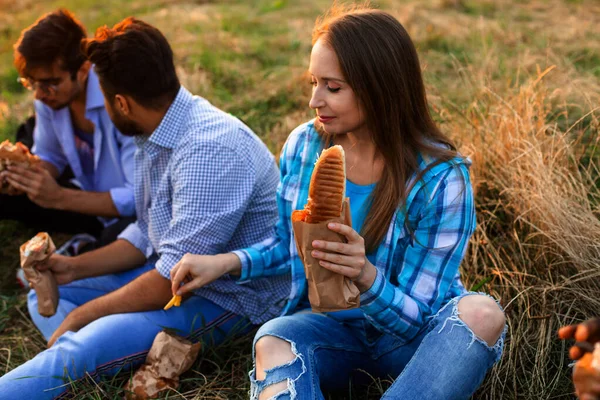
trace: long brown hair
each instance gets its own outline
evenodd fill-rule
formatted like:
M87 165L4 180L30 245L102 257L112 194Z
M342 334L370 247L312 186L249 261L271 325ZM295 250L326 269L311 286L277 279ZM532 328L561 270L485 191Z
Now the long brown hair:
M408 192L407 183L419 167L419 154L433 158L438 163L450 160L458 155L452 142L438 128L430 115L417 52L407 32L397 19L383 11L371 9L368 5L348 7L336 3L325 15L317 19L313 32L312 43L321 39L333 49L338 58L345 78L355 93L365 112L366 123L378 151L384 159L385 167L371 197L371 208L361 232L365 240L367 252L373 252L383 240L395 211L400 206L404 206ZM418 180L424 171L417 175Z

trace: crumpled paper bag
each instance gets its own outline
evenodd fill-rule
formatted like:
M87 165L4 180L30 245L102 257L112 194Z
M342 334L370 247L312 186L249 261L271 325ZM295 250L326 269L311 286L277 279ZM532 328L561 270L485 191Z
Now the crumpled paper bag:
M20 262L25 276L31 287L36 290L38 301L38 311L43 317L52 317L56 312L59 300L58 286L55 278L52 272L48 270L41 272L36 269L36 264L46 261L56 249L55 245L49 235L44 232L40 232L34 238L20 246Z
M156 337L148 354L144 365L138 369L132 378L126 383L125 388L126 392L125 399L130 400L142 400L156 398L161 392L171 389L176 390L179 384L179 376L188 370L193 364L198 355L200 348L200 343L193 344L189 341L183 338L161 331Z
M354 283L347 277L329 270L321 266L318 259L313 258L311 254L313 249L312 240L318 240L336 242L346 242L346 238L342 235L332 231L327 227L327 223L336 222L351 226L350 208L348 199L344 199L341 216L320 223L312 224L301 221L295 221L292 216L292 224L298 253L303 262L308 285L308 295L312 310L316 312L331 312L352 309L360 306L360 292Z

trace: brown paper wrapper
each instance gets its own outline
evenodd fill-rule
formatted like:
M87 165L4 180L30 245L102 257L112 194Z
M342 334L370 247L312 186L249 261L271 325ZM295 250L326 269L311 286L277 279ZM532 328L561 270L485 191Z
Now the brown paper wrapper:
M30 241L27 242L20 246L20 262L25 276L31 287L35 289L38 299L38 312L45 317L52 317L56 312L59 299L58 287L53 273L49 270L41 272L36 269L36 265L47 260L56 249L55 245L50 237L47 233L39 233L35 236L43 238L43 243L35 250L27 252L26 248Z
M179 384L179 376L189 369L193 364L198 355L200 348L200 343L193 344L189 341L177 336L161 331L156 337L146 359L145 363L125 385L126 394L124 399L131 400L142 400L156 398L161 392L171 389L176 390Z
M360 292L354 283L348 278L340 274L331 271L321 266L318 260L312 257L311 253L313 249L312 240L320 240L334 242L346 242L345 237L328 229L327 224L331 222L338 222L351 226L349 203L348 198L343 203L342 214L339 218L334 218L321 223L311 224L300 221L292 221L296 244L299 255L303 262L308 285L308 295L312 310L316 312L328 312L346 310L360 307Z

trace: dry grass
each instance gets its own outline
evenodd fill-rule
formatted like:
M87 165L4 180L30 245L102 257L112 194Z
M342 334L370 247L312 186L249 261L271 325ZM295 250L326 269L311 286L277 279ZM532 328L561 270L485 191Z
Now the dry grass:
M550 398L571 392L564 344L556 340L556 330L562 325L597 315L600 304L599 296L600 290L600 236L598 174L596 140L590 143L589 136L597 138L598 128L597 114L592 110L581 119L590 121L584 125L577 123L561 131L559 121L553 120L551 114L555 112L544 81L552 78L552 68L548 68L504 97L484 86L467 111L447 114L446 128L460 137L475 163L474 171L477 194L479 225L464 266L466 282L474 283L487 277L494 277L488 287L490 293L501 299L506 309L509 325L507 347L503 358L479 392L497 398Z
M406 1L386 0L375 2L401 19L418 46L434 116L474 162L473 170L479 225L462 268L466 287L478 286L500 299L507 312L509 330L504 356L474 397L478 399L553 399L573 397L565 345L556 339L557 327L598 315L600 308L600 180L598 142L600 91L600 4L590 0L509 1L473 0ZM180 76L188 88L247 121L276 153L292 128L308 118L308 87L301 76L307 65L310 27L315 16L330 2L321 0L303 2L259 0L251 6L244 1L196 2L157 0L129 3L114 11L116 1L109 0L99 9L75 0L66 2L94 29L104 17L109 25L132 12L161 28L174 45ZM30 233L17 224L0 223L0 247L0 374L13 368L43 349L44 343L27 318L23 294L16 294L12 280L16 259L10 249ZM179 393L168 398L205 399L247 398L250 337L236 340L203 355L185 378ZM14 77L6 65L0 65L0 135L8 133L30 108L28 98L11 83ZM125 375L115 380L74 385L78 398L118 398ZM0 29L3 21L16 21L20 27L30 22L36 13L54 8L55 4L23 3L11 5L14 17L0 14ZM374 381L370 388L353 388L350 393L334 394L330 398L378 398L390 382ZM6 60L10 42L19 28L11 25L4 28L7 39L0 39L0 59Z

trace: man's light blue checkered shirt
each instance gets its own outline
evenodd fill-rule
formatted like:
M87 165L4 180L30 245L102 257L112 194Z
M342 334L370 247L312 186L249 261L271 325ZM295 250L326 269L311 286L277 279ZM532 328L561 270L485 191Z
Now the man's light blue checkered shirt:
M408 194L405 208L398 208L384 238L376 253L377 276L372 287L360 295L361 309L366 318L381 331L392 334L405 341L411 340L424 326L426 322L449 300L465 291L459 277L459 266L475 227L475 212L472 188L469 178L468 160L457 158L448 162L437 164L427 171L419 181L414 184ZM242 272L240 282L250 281L259 277L293 274L290 299L283 313L291 313L299 302L306 294L306 280L302 262L297 253L291 225L292 210L303 209L307 201L310 180L315 162L324 145L322 138L315 129L313 121L299 126L288 138L280 157L280 183L278 189L278 206L280 217L273 235L259 244L235 252L242 261ZM420 169L424 170L432 161L420 158Z
M218 254L249 246L270 236L277 218L276 193L278 173L272 154L254 133L238 120L216 108L204 99L191 95L183 86L160 124L149 138L136 137L135 173L134 180L136 209L138 221L127 228L119 237L130 242L151 260L161 275L170 279L170 270L186 253L199 254ZM195 292L228 310L247 317L257 324L279 315L290 291L290 274L260 279L241 285L227 276Z

